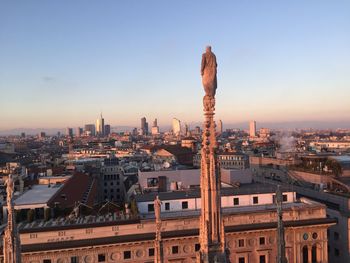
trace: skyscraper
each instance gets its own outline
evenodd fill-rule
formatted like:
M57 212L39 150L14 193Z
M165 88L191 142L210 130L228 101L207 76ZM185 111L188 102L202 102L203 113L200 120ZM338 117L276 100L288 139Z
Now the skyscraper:
M256 122L252 120L251 122L250 120L249 129L249 133L250 137L256 137Z
M67 127L66 130L66 136L73 137L73 128L71 128Z
M152 125L151 133L152 135L156 135L160 133L159 130L159 128L157 124L157 120L156 118L153 122L153 127Z
M223 130L223 125L222 120L219 120L218 123L218 134L222 134Z
M96 131L95 130L95 125L93 124L86 124L84 128L84 132L85 130L86 135L95 136Z
M104 130L104 135L107 136L110 134L111 130L111 126L108 124L106 124Z
M99 119L97 119L96 124L96 134L100 136L104 136L105 134L104 128L105 129L104 125L105 127L104 123L104 119L102 115L102 112Z
M83 134L83 128L79 127L78 126L76 136L79 137L81 137Z
M141 119L141 135L147 135L148 133L148 124L145 117L144 117L142 118Z
M173 118L172 125L173 134L177 136L179 136L181 133L181 124L180 120L179 120L175 118Z

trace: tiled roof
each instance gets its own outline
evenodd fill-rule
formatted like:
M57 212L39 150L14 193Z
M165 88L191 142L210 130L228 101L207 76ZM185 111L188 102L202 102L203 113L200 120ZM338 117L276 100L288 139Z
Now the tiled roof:
M72 177L67 180L62 188L56 193L54 197L49 200L49 206L54 206L57 202L61 208L71 208L75 206L77 202L81 202L86 203L90 202L94 198L93 195L96 194L96 190L94 190L96 187L96 183L94 178L86 174L82 173L75 173Z

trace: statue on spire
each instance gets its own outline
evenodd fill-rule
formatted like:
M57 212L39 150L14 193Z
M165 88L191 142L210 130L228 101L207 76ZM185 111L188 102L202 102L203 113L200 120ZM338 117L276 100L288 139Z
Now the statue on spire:
M203 124L202 144L201 155L201 176L200 180L201 192L201 205L200 228L199 238L200 246L200 251L197 257L197 263L227 262L225 243L225 235L223 222L221 212L221 182L220 169L218 165L216 154L217 148L216 133L214 117L215 112L215 97L217 86L217 64L215 54L211 51L211 47L207 45L206 51L202 56L201 70L202 82L205 93L203 100L204 112L205 120Z
M154 262L157 263L163 263L163 247L161 235L161 224L162 226L161 217L161 200L160 200L158 195L157 195L155 200L154 201L155 222L156 224L156 232L154 244L155 246L155 253Z
M4 263L21 263L21 258L20 237L17 228L15 220L14 211L13 199L14 185L14 181L12 175L10 174L6 182L7 202L7 216L8 222L4 233L3 240L3 247Z

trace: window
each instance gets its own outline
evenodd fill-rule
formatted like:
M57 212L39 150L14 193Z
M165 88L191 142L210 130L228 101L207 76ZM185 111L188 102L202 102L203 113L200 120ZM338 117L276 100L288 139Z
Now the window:
M339 240L339 233L338 232L334 232L334 240Z
M233 201L234 205L239 205L239 198L234 198Z
M200 249L200 245L201 244L197 243L195 245L195 251L199 251Z
M260 255L259 258L259 263L266 263L266 256L264 255Z
M170 203L168 202L166 203L165 204L165 210L170 210Z
M245 263L245 258L243 257L239 257L238 262L239 263Z
M189 202L186 201L182 202L182 209L188 209L188 203Z
M238 246L240 247L244 247L244 239L239 239L238 242Z
M153 248L149 248L148 252L148 256L151 257L153 257L155 253L155 249Z
M124 259L131 259L131 251L124 251Z
M148 204L148 212L153 212L154 210L154 204Z
M287 195L285 194L281 197L283 198L283 202L287 202Z
M178 254L179 252L179 247L177 246L172 246L172 254Z
M256 196L254 197L253 198L253 204L258 204L258 197Z
M259 240L259 244L261 245L265 245L265 237L260 237Z
M45 259L44 258L43 263L51 263L51 259Z
M106 261L106 257L105 254L98 254L98 262L105 262Z
M72 258L71 256L71 261L69 262L74 263L78 263L79 261L78 257L77 256L73 256Z

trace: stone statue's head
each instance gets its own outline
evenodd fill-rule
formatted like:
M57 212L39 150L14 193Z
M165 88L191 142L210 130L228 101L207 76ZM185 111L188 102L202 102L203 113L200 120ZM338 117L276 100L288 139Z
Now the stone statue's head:
M206 47L206 52L211 52L211 46L209 45L207 46Z

